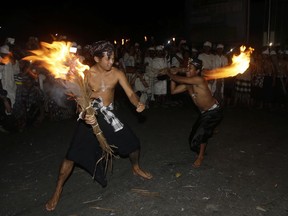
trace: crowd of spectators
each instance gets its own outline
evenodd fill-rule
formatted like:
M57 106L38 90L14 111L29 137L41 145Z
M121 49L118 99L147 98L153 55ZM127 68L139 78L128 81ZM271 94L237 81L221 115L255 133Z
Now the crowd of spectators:
M55 121L75 117L77 110L77 103L73 100L69 100L65 92L65 87L44 68L23 59L26 55L31 55L30 50L40 49L40 42L37 37L29 37L25 44L17 44L17 39L8 37L0 47L0 131L5 132L20 132L31 126L37 127L45 119ZM181 106L192 102L186 94L172 96L169 91L170 81L163 71L168 68L179 67L187 67L190 58L199 58L203 63L203 70L210 70L223 67L231 64L233 55L238 53L231 50L228 44L205 41L200 46L195 46L182 39L178 41L173 40L168 44L154 42L143 44L136 41L127 41L123 44L115 43L115 66L124 71L130 83L139 97L142 103L145 103L147 108L167 108L175 106ZM266 46L255 49L252 54L249 67L245 73L230 77L209 81L209 87L214 97L225 107L241 106L249 108L288 111L288 98L287 94L288 86L288 50L280 46ZM77 50L77 55L81 56L81 61L88 66L92 66L92 60L89 54L89 44L82 46L73 41L73 45ZM66 37L62 36L53 40L69 41Z

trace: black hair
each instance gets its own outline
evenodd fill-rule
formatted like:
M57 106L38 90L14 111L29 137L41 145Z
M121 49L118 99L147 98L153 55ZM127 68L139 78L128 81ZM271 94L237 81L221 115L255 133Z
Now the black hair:
M189 60L189 64L191 64L197 69L195 70L200 70L201 71L203 67L202 60L195 58L190 58Z
M102 41L95 42L91 45L90 49L90 53L92 56L93 57L95 56L101 58L103 57L105 52L106 52L109 59L114 51L114 46L111 42L104 40L100 40Z

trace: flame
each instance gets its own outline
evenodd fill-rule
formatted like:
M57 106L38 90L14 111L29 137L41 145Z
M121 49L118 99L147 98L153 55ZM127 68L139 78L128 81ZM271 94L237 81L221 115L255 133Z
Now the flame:
M41 47L40 49L31 51L34 55L24 57L23 60L28 60L34 62L39 62L41 66L45 68L56 78L67 80L73 78L73 76L81 76L84 80L84 71L89 70L89 66L81 63L78 57L74 54L70 52L70 47L71 49L72 44L71 42L59 41L53 41L53 43L51 44L44 42L40 43Z
M207 72L208 73L204 72L205 77L208 79L214 79L225 78L235 76L240 73L242 74L243 73L248 69L250 62L250 56L254 49L250 47L247 50L246 47L242 45L240 48L240 54L238 55L233 55L232 59L232 63L229 65L224 67L213 69Z
M2 58L1 56L0 59L0 63L5 64L5 65L9 63L10 61L11 63L11 59L10 59L12 54L10 53L6 55Z

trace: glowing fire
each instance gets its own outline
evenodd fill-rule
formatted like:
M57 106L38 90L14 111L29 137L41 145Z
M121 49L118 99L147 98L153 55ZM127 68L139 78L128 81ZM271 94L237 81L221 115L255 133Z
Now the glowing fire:
M11 53L8 54L3 57L4 58L0 57L0 63L4 64L8 64L11 60L10 61L11 55Z
M89 66L82 64L79 59L76 55L70 52L70 50L72 43L70 42L59 41L55 41L51 44L45 42L41 42L41 49L37 50L33 50L31 51L34 55L24 57L23 59L33 61L40 62L41 66L47 69L51 73L53 74L55 78L60 78L66 80L73 78L71 75L78 75L84 78L84 74L82 73L86 70L89 70Z
M232 59L232 63L230 65L223 67L210 70L206 72L204 72L205 77L208 79L214 79L225 78L235 76L240 73L242 74L243 73L248 69L250 62L250 56L254 49L250 47L247 50L245 46L241 46L240 49L240 54L238 55L233 55Z

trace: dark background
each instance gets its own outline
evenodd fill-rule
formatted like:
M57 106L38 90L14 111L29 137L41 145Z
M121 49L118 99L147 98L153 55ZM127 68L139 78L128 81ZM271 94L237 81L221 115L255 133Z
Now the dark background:
M79 1L79 3L48 1L39 2L38 4L27 2L20 2L16 9L5 11L3 16L0 22L2 26L1 33L2 38L6 36L15 37L21 39L25 39L29 36L36 36L45 39L49 35L58 33L66 36L71 39L85 43L89 43L103 38L114 39L128 38L132 37L136 40L140 39L143 40L144 35L151 36L156 35L160 38L165 36L168 32L179 31L182 27L185 16L184 12L185 6L185 1L181 0L176 3L172 4L165 1L159 2L149 0L145 1L136 1L132 2L118 1L107 1L107 3L96 1L92 3L89 1ZM174 22L174 27L170 25Z
M225 44L242 43L249 43L260 45L267 42L267 33L272 34L274 43L288 44L288 32L287 28L288 22L286 15L288 8L288 1L284 0L180 0L172 2L151 0L141 1L81 1L77 2L59 1L51 0L53 1L40 1L37 3L26 1L21 1L20 3L10 2L6 2L7 5L12 4L2 8L0 22L0 42L4 42L6 37L15 37L17 41L26 41L29 36L35 36L42 40L47 41L52 39L51 35L66 35L69 40L87 44L101 39L118 40L127 38L141 43L144 41L144 36L148 36L148 41L152 37L160 43L165 42L172 37L183 38L201 44L206 40L210 40L214 43L220 42Z

